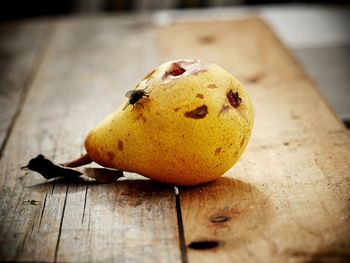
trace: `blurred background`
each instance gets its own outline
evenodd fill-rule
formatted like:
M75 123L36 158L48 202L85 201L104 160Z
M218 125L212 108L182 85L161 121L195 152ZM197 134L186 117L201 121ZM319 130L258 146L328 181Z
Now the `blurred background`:
M176 21L224 19L231 19L242 13L257 13L267 21L284 43L294 54L302 64L309 75L313 78L331 106L338 116L349 128L350 124L350 7L345 1L299 1L273 0L269 1L251 0L53 0L49 1L41 0L26 1L22 0L13 0L11 1L3 1L0 10L0 23L7 24L16 21L43 19L51 17L102 15L121 15L139 13L149 13L156 24L160 25Z
M50 1L40 0L24 1L26 0L14 0L10 1L3 1L1 9L1 19L4 20L15 19L27 17L55 15L70 14L116 12L129 12L166 9L177 9L200 8L204 8L238 6L248 6L272 4L300 3L309 4L343 4L347 1L333 1L329 0L319 1L312 0L300 1L276 0L191 0L54 0Z

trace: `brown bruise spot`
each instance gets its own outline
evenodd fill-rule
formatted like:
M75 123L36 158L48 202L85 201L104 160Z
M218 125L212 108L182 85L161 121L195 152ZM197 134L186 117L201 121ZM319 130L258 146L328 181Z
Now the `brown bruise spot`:
M201 119L205 117L207 115L208 111L208 107L205 105L201 105L203 106L198 107L195 109L194 110L185 112L185 117L190 118L197 119Z
M175 107L177 108L172 109L176 112L180 109L182 108L180 107Z
M202 36L199 38L199 42L203 43L204 44L211 44L215 42L216 41L216 37L212 35L204 35L206 36Z
M199 92L196 96L196 98L198 98L203 99L204 97L204 95L200 93Z
M224 113L228 111L230 107L226 104L223 104L219 112L218 116L219 116Z
M123 142L120 140L118 140L117 147L119 151L123 151L124 147Z
M228 95L226 95L229 102L231 106L233 106L235 108L239 107L242 101L242 100L239 96L238 92L234 92L231 90L226 94Z
M215 84L211 83L212 84L208 84L206 87L211 89L215 89L218 88Z
M220 147L215 150L215 155L219 155L221 151L222 148Z
M148 120L143 116L143 115L141 112L140 115L139 113L136 117L136 120L144 123Z
M109 161L113 161L115 157L114 153L110 151L108 153L107 151L107 156L109 160Z
M150 71L143 79L143 80L147 80L147 79L151 78L151 77L155 72L157 70L154 69Z

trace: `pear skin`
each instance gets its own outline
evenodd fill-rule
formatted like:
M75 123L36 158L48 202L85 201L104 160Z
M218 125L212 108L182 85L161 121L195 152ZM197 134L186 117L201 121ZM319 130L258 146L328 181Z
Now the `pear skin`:
M106 167L137 173L160 182L176 185L195 185L214 180L221 176L235 164L242 154L248 143L253 125L254 115L251 101L244 87L230 74L215 64L205 62L198 60L183 60L170 61L161 65L147 74L145 78L136 85L135 90L143 90L147 96L140 96L133 100L129 99L126 103L110 115L88 134L85 140L85 148L90 158L97 163Z

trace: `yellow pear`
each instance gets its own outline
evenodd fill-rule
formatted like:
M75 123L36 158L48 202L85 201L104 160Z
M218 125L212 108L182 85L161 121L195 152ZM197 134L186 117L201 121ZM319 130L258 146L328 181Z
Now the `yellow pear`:
M103 166L131 172L135 172L160 182L177 185L194 185L204 183L215 179L221 176L235 164L245 149L251 134L254 118L253 107L245 89L233 76L215 64L190 59L172 61L161 65L147 74L144 79L137 84L134 90L127 92L128 101L108 117L88 134L85 140L85 148L90 159Z

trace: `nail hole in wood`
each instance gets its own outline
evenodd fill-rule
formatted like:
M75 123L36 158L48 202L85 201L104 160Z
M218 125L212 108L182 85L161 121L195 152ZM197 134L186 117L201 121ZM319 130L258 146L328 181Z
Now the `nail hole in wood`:
M214 217L210 220L214 223L218 223L225 222L229 220L229 217L225 216L217 216L215 217Z
M219 245L219 242L217 241L211 240L208 240L204 241L197 241L191 242L188 246L189 248L197 250L207 250L215 248Z

